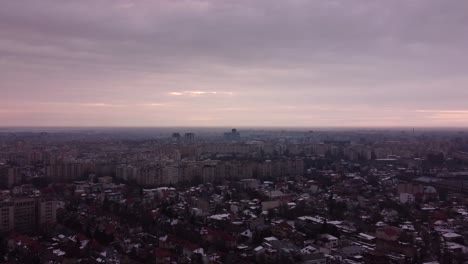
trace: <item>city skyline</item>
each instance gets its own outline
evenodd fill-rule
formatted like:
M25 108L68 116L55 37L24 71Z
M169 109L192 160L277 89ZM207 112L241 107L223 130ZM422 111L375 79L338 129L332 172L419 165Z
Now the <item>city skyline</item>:
M315 1L214 1L206 0L168 1L89 0L77 1L18 1L8 0L0 3L0 126L147 127L163 126L204 127L468 127L468 109L466 105L468 78L464 70L468 68L468 28L468 2L462 0L452 1L420 0L374 1L359 0Z

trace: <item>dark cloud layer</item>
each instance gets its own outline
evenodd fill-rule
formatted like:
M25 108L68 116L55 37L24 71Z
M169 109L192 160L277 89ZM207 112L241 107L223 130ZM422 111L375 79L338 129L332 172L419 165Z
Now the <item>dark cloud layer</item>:
M223 1L217 0L79 0L5 0L0 3L0 124L7 125L247 125L329 126L333 125L380 126L406 125L463 126L468 120L466 101L468 97L468 61L468 2L464 0L337 0L321 1L292 0L288 1L256 0Z

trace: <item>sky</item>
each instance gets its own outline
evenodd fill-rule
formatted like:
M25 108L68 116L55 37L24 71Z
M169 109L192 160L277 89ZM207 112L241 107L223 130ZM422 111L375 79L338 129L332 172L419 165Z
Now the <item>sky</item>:
M468 127L468 0L183 0L1 0L0 5L0 126L276 126L322 127L335 126L378 127L406 126Z

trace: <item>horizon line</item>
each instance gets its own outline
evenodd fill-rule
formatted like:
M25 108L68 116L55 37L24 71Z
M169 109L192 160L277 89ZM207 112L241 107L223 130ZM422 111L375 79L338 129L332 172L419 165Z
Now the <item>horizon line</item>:
M254 126L250 125L236 125L228 126L224 125L220 126L198 126L176 125L147 126L108 126L76 125L65 125L61 126L51 125L50 126L46 125L42 126L32 125L26 125L6 126L0 125L0 130L9 129L19 129L29 128L38 129L42 128L46 129L63 128L74 128L78 129L83 128L101 128L105 129L120 128L231 128L229 129L236 128L263 129L267 128L278 129L284 128L307 129L325 129L329 128L338 129L403 129L468 129L468 125L466 126L429 126L431 125L423 126L420 125L416 126L403 125L393 126L342 126L338 125L320 126L311 126L277 125L275 126L259 125Z

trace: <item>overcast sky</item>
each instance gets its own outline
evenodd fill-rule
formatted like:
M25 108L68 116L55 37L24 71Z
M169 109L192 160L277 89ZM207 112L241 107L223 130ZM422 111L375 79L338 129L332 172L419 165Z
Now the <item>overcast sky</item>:
M0 5L0 126L324 126L468 126L468 0L211 0L1 0Z

